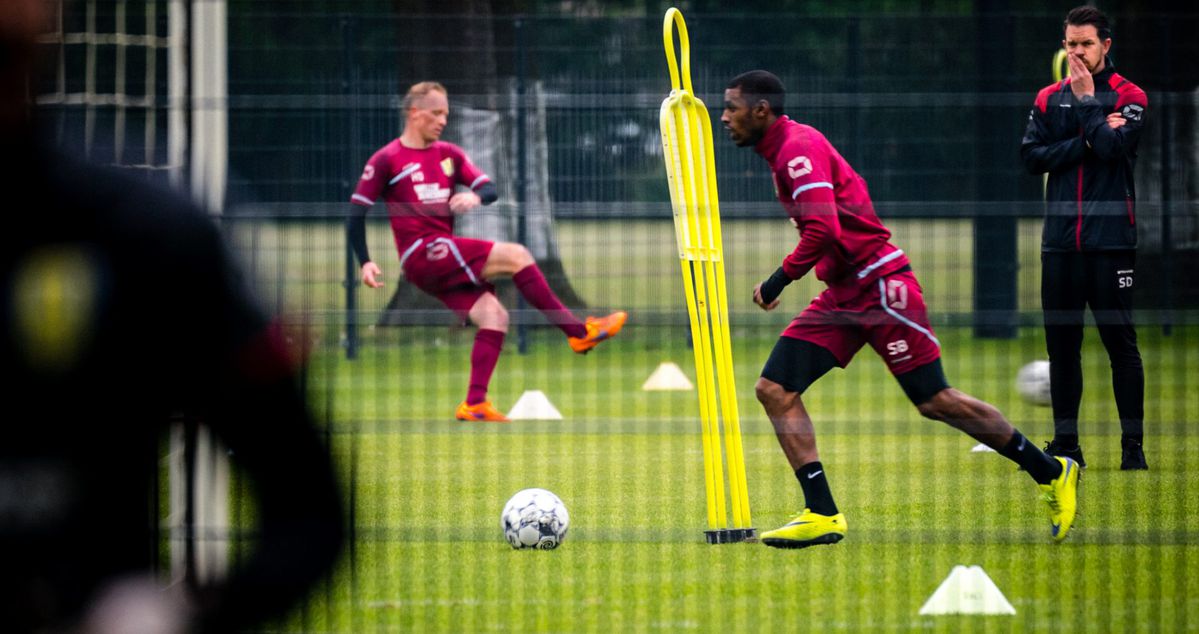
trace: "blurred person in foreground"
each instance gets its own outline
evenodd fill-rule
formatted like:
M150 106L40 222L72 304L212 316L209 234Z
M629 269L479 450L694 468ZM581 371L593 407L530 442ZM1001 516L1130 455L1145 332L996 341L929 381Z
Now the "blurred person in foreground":
M1042 271L1041 292L1046 347L1050 363L1050 391L1055 435L1045 448L1050 454L1069 457L1086 466L1079 438L1078 419L1083 387L1081 356L1085 308L1089 306L1110 362L1111 380L1122 432L1121 470L1148 470L1143 448L1144 372L1132 315L1137 235L1135 205L1134 168L1148 104L1145 92L1117 72L1108 54L1112 45L1111 28L1107 16L1093 6L1080 6L1069 11L1064 21L1062 46L1066 50L1070 76L1038 91L1020 148L1025 167L1032 174L1047 174L1045 215L1041 246Z
M814 426L801 398L806 389L835 367L845 368L864 345L872 346L921 415L959 429L1024 468L1036 482L1049 511L1052 538L1058 542L1066 538L1075 517L1079 466L1070 458L1052 458L1026 439L995 407L950 386L941 365L941 347L929 321L921 287L904 252L890 241L891 235L876 213L864 180L818 130L784 115L785 92L779 77L757 69L735 77L726 87L721 121L736 146L753 148L770 166L776 195L799 234L799 243L769 278L753 288L753 301L766 312L776 309L785 286L811 272L828 286L783 330L756 383L756 394L775 429L779 443L803 491L807 507L783 527L761 534L762 541L771 547L798 548L841 541L848 527L834 500L816 445Z
M508 329L509 315L496 295L491 279L510 276L518 292L566 336L570 349L584 355L599 344L619 333L628 315L623 311L580 321L560 300L552 290L528 249L522 244L473 239L453 235L456 216L496 201L499 195L489 176L476 167L459 146L439 140L449 115L447 91L440 83L428 81L411 85L404 99L405 125L401 135L374 153L366 164L352 196L347 224L350 243L361 265L361 279L366 286L377 289L383 285L381 268L371 259L366 242L365 216L376 200L382 198L388 211L403 274L412 284L441 301L464 322L468 320L478 327L470 358L471 370L466 398L454 411L457 420L503 423L509 420L486 396Z
M236 631L285 614L331 569L344 539L340 497L328 451L317 434L296 381L297 369L278 330L256 308L213 222L181 197L51 149L35 132L30 85L35 37L45 28L53 3L43 0L3 0L0 6L0 177L7 226L0 236L0 359L6 411L0 443L0 613L5 631L169 632ZM255 540L248 555L223 582L188 590L162 588L152 574L159 554L156 482L163 431L176 414L195 418L214 429L255 492Z

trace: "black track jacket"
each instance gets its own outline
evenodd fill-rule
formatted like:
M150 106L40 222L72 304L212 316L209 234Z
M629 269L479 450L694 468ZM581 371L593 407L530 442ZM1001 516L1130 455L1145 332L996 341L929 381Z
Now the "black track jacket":
M1111 60L1107 57L1104 70L1094 76L1095 95L1078 100L1073 94L1068 78L1039 90L1020 149L1024 165L1033 174L1048 173L1045 219L1042 238L1042 252L1135 249L1137 240L1133 172L1138 141L1143 129L1147 100L1144 91L1117 73ZM1106 115L1119 111L1127 123L1114 131L1106 124Z

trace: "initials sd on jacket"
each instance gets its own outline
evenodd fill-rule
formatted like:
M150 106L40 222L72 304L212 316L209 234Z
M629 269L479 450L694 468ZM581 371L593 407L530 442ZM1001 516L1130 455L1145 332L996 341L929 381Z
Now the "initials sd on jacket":
M1094 76L1095 95L1077 99L1071 90L1069 77L1044 88L1037 95L1022 142L1021 153L1026 168L1033 174L1048 173L1046 193L1046 214L1042 238L1042 251L1083 251L1135 249L1137 241L1134 180L1133 175L1137 146L1143 127L1148 103L1144 91L1117 73L1111 60L1107 57L1104 70ZM1107 124L1106 116L1119 111L1127 123L1114 130Z

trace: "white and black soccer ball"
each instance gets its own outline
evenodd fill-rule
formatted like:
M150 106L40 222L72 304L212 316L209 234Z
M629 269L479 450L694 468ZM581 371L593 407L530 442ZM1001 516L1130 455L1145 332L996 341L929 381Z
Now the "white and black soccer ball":
M1051 406L1050 377L1050 362L1043 360L1038 360L1027 364L1019 370L1016 380L1016 388L1021 397L1031 404L1042 406Z
M501 526L508 542L514 549L531 549L550 550L559 546L565 538L570 524L570 519L566 506L558 496L548 490L537 488L530 488L519 491L509 499L503 510L501 517Z

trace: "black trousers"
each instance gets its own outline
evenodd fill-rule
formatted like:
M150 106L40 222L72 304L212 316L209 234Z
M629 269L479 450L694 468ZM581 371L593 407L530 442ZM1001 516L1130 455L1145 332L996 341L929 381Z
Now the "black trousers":
M1089 306L1110 360L1112 383L1123 435L1143 435L1144 401L1144 373L1132 317L1135 250L1090 252L1043 252L1041 296L1045 327L1045 336L1050 365L1052 407L1056 436L1078 434L1078 415L1083 386L1081 359L1085 308Z

